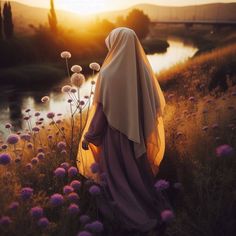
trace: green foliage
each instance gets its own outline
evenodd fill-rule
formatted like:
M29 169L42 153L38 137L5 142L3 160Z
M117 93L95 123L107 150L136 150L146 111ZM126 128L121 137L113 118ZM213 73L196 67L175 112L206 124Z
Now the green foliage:
M54 6L54 0L50 0L50 11L48 15L48 20L50 28L53 33L56 33L57 31L57 19L56 12Z
M4 2L3 13L3 27L5 35L5 36L7 39L12 38L12 37L14 33L14 27L12 17L11 5L10 2L6 2L5 4Z

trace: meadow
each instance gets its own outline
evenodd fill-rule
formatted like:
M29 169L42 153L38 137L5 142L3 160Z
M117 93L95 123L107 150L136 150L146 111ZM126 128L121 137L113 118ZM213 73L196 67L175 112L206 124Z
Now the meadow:
M173 212L162 216L167 224L166 236L222 236L233 236L236 232L236 194L235 190L236 168L235 150L236 146L236 87L234 66L236 62L236 45L234 44L201 55L161 73L157 77L164 91L167 103L164 120L166 133L166 153L157 176L157 183L165 183L156 189L166 194L173 206ZM46 117L41 117L40 113L26 109L24 119L28 126L27 130L15 132L11 124L6 124L9 134L8 140L1 140L0 157L0 235L75 235L83 236L96 235L127 235L120 231L117 222L105 222L97 212L96 199L102 193L102 187L84 178L79 174L74 161L76 154L82 126L86 119L86 110L83 109L93 94L92 89L90 94L80 102L78 91L85 78L80 75L71 79L72 85L77 87L64 86L62 90L68 98L68 105L72 110L70 117L60 114L48 113ZM100 67L94 63L91 67L95 74ZM73 67L73 72L80 73L80 67ZM42 102L48 102L49 97L43 97ZM69 54L64 54L64 59L69 60ZM151 231L148 235L157 235Z

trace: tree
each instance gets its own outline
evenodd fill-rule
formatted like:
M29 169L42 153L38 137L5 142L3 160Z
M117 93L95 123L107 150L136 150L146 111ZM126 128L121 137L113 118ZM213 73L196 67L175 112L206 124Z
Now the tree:
M3 28L3 22L2 15L1 2L0 3L0 39L4 38L3 37L3 30L2 32Z
M10 2L6 2L4 3L3 12L3 28L5 35L5 36L7 39L12 38L12 37L14 33L14 27L12 19L12 15L11 6Z
M48 19L49 25L51 29L52 32L55 33L57 32L57 19L56 12L54 6L54 0L50 0L50 11L48 15Z
M128 15L126 18L126 25L130 28L134 30L140 39L144 39L148 34L149 33L149 29L150 23L151 23L149 18L148 15L144 14L144 12L138 9L133 9Z

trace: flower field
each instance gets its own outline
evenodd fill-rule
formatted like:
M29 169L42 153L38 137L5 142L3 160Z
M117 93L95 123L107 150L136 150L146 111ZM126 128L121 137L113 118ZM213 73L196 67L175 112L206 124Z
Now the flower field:
M173 211L162 211L161 218L167 223L167 231L162 235L175 236L211 236L222 235L233 236L236 232L236 180L236 96L235 73L231 70L235 64L236 46L232 45L208 54L197 57L182 65L177 66L159 75L159 80L164 90L167 103L164 120L166 133L166 154L161 166L155 186L156 191L161 191L168 196L173 207ZM24 120L28 128L22 131L15 131L10 123L5 125L9 135L6 140L0 140L0 235L76 235L80 236L101 235L127 235L120 231L117 222L108 222L104 221L97 210L96 199L102 192L102 187L81 176L76 167L75 159L77 154L78 143L86 121L96 82L92 81L90 94L83 98L80 97L80 88L85 80L80 66L76 65L71 68L71 75L68 62L71 56L69 52L62 52L61 57L65 60L68 75L71 79L71 83L63 87L62 91L68 98L68 104L71 112L69 118L63 114L56 114L52 111L48 113L46 117L42 117L39 111L32 111L29 107L25 112ZM91 63L90 67L94 74L100 70L100 66L96 63ZM51 98L45 95L42 99L42 103L47 103ZM96 165L92 165L91 170L96 173L97 169ZM151 231L148 235L157 235Z

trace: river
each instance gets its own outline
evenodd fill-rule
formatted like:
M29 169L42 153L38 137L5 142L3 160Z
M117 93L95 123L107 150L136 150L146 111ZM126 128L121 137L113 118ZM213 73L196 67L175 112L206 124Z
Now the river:
M40 111L42 117L46 116L47 112L51 111L57 113L69 114L70 110L69 106L67 102L68 97L61 93L60 90L61 86L64 85L69 84L70 81L64 79L63 83L57 85L52 88L50 94L45 94L43 89L36 91L26 91L22 89L15 87L0 87L0 139L1 141L1 136L4 137L9 133L5 128L5 124L9 122L14 126L16 130L24 129L25 125L22 119L26 114L25 111L26 109L30 108L33 115L35 111ZM157 74L161 71L169 68L174 65L185 61L194 56L198 49L193 45L184 43L183 40L168 39L169 47L165 53L148 55L148 58L153 69ZM82 86L81 91L81 96L87 95L90 88L90 78L88 78L87 82ZM50 101L44 105L41 101L41 97L47 95L50 97Z

